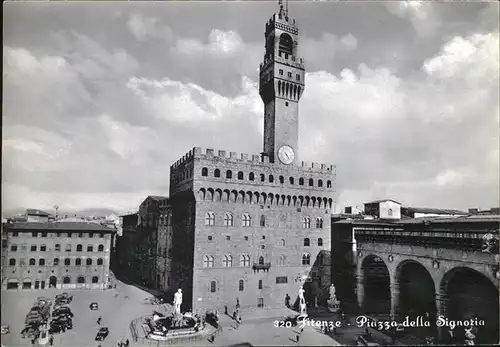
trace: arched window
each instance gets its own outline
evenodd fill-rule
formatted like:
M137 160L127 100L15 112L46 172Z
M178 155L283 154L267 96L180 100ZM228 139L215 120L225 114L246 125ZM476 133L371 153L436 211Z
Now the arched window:
M393 216L393 210L392 209L388 209L388 216Z
M87 258L86 260L86 264L87 266L91 266L92 264L92 258Z
M289 182L292 186L294 183L294 178L292 177L289 178Z
M47 250L47 249L46 245L41 245L40 247L40 251L42 251L43 252Z
M216 178L220 177L220 170L219 169L215 169L214 172L214 177L218 177Z
M309 186L313 186L314 184L314 182L312 178L310 178L309 181Z
M215 281L211 281L210 289L211 293L215 293L216 291L216 283Z
M230 255L225 255L223 259L223 267L232 267L232 256Z
M304 178L299 178L299 185L302 186L304 185Z
M239 291L244 291L244 280L239 280Z
M282 184L284 183L284 177L283 176L279 176L279 183Z
M254 181L255 177L253 172L250 172L249 175L249 179L250 181Z
M39 266L45 266L45 259L41 258L39 260Z
M202 176L206 176L204 177L208 176L208 168L204 167L202 169Z
M244 179L244 175L242 171L239 171L238 174L238 178L239 180L243 180Z
M30 251L31 250L32 252L36 252L37 250L37 245L31 245Z
M286 33L282 33L280 36L279 41L279 55L284 54L287 59L288 55L292 56L293 52L293 40L290 35Z
M331 188L332 187L332 183L329 179L327 182L327 188Z
M260 174L260 181L263 182L265 181L265 175L264 174Z
M98 276L93 276L92 279L92 283L94 283L94 284L99 282L99 280Z
M58 266L59 264L59 258L54 258L53 263L54 266Z
M98 244L98 252L103 252L104 250L104 245L100 244L99 246Z
M303 243L305 247L306 246L310 246L310 239L309 238L305 238Z
M302 260L302 265L310 265L310 255L306 253L304 255L303 253Z
M273 175L269 175L269 182L272 183L274 182L274 176Z
M279 260L279 266L285 266L286 261L286 257L284 255L280 255Z
M319 238L318 241L318 246L323 246L323 242L322 238Z
M103 259L102 258L98 258L97 261L97 265L103 265Z
M262 256L261 255L258 259L259 266L260 265L264 265L264 257Z
M67 244L65 248L66 253L67 252L71 252L72 248L72 245L71 244Z
M12 247L10 248L11 252L16 252L17 250L17 245L14 244L10 246Z
M81 258L76 258L75 263L76 266L81 266L81 262L82 262Z
M262 289L263 285L263 284L262 280L259 280L258 283L258 289Z
M285 239L281 239L280 244L281 246L285 246L286 244Z
M81 284L85 283L85 277L81 276L80 275L77 279L77 283Z
M307 229L310 228L310 218L306 216L307 217L303 217L303 228Z
M316 222L316 228L321 229L323 228L323 219L321 217L317 217Z
M55 247L55 251L60 251L60 244L56 244Z
M203 259L204 259L203 266L205 268L213 268L214 266L214 260L213 256L207 255L205 255Z
M15 258L11 258L10 260L9 258L9 266L15 266L16 264L16 260Z
M87 252L93 252L93 245L88 245L87 248Z
M225 213L224 222L224 226L233 226L233 215L230 213Z
M78 244L76 248L77 253L78 252L82 252L83 248L84 247L80 244Z
M250 265L250 256L248 255L244 255L244 254L240 256L240 266L243 267L249 267Z
M226 177L227 179L231 179L232 177L232 172L231 170L227 170L226 173Z
M210 212L207 212L205 215L205 225L207 225L211 226L215 225L215 217L214 213Z
M266 217L263 215L261 215L260 220L260 225L261 227L265 227L266 223Z
M72 283L71 282L71 278L69 276L65 276L63 279L63 283L66 284Z
M243 213L242 222L242 226L245 227L250 227L251 225L251 218L249 214L245 213L244 215Z
M65 266L70 266L71 264L71 259L69 258L65 258L64 263Z
M318 187L323 187L323 182L320 178L320 180L318 180Z

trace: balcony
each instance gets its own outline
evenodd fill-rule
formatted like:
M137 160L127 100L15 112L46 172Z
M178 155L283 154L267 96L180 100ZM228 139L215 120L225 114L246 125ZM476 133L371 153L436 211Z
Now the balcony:
M263 270L268 272L271 266L271 263L269 262L267 263L254 263L252 267L255 273L257 271Z

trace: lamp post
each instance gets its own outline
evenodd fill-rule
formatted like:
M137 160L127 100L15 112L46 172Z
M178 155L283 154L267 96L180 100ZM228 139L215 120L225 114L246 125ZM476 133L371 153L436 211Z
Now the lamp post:
M58 212L59 206L58 205L55 205L53 206L56 211L55 215L55 219L56 221L58 216Z

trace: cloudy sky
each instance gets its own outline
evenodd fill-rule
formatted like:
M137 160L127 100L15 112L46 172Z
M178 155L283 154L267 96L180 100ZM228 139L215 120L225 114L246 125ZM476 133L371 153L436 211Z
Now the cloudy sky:
M55 204L66 210L100 207L120 211L134 210L147 195L168 195L169 166L194 146L257 154L262 151L263 105L258 94L258 67L264 55L264 24L277 9L276 2L177 2L164 3L125 2L95 3L6 3L4 7L2 202L4 211L26 208L50 209ZM499 50L498 3L364 2L290 2L290 16L296 19L300 28L299 53L306 59L306 88L300 104L300 159L337 165L337 209L379 198L392 198L410 206L451 208L490 207L499 205Z

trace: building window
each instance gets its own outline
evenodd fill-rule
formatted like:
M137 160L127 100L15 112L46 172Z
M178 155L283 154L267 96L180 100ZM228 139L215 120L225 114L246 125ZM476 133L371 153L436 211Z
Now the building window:
M78 237L81 238L83 238L83 234L81 231L79 234L78 232Z
M258 298L258 308L264 308L264 298Z
M318 180L318 187L322 187L323 186L323 182L320 178L320 180Z
M269 182L272 183L274 182L274 176L273 175L269 175Z
M310 246L310 239L309 238L305 238L303 243L305 247L306 246Z
M99 238L104 238L104 233L100 232L102 233L99 233Z
M75 266L81 266L82 261L81 258L76 258L75 261Z
M260 225L261 227L265 227L266 221L266 217L263 215L261 215L260 220Z
M258 259L258 264L260 265L264 265L264 257L262 256L261 255Z
M56 244L55 247L55 251L60 251L60 244Z
M77 253L78 252L82 252L83 248L84 247L80 244L78 244L76 248Z
M103 252L104 250L104 245L100 244L98 247L98 252Z
M220 177L220 170L219 169L215 169L214 172L214 177L218 177L216 178Z
M204 177L208 176L208 168L204 167L203 169L202 167L202 176L206 176Z
M213 239L213 237L212 236L208 236L208 241L212 241Z
M243 267L250 267L250 256L248 255L241 255L240 258L240 266Z
M239 291L244 291L244 280L239 280Z
M93 245L88 245L87 248L87 252L93 252Z
M282 184L284 183L284 177L283 176L279 176L279 183Z
M300 81L300 75L298 74L296 74L296 80L299 81Z
M11 258L10 260L9 258L9 266L15 266L16 264L16 260L15 258Z
M92 258L87 258L86 260L86 264L87 266L91 266L92 264Z
M285 239L281 239L280 244L280 245L284 247L286 244Z
M35 232L32 232L32 237L37 237L37 234L39 233Z
M310 265L310 255L306 253L304 255L303 253L302 260L302 265Z
M285 106L288 106L289 105L288 101L285 101Z
M39 260L39 266L45 266L45 259L41 258Z
M72 261L68 258L65 258L65 262L64 260L65 266L70 266L71 262Z
M319 238L318 241L318 246L323 246L323 242L322 238Z
M262 239L266 239L265 234L264 236L263 234Z
M11 245L10 251L15 252L17 251L17 245Z
M223 261L223 267L232 267L232 256L230 255L225 255Z
M92 283L94 283L94 284L99 282L99 280L98 276L93 276L92 279Z
M77 283L80 284L84 284L85 282L85 277L81 276L80 275L77 279Z
M286 257L284 255L280 255L278 265L281 266L285 266L286 261Z
M262 289L263 285L262 280L259 280L258 283L258 289Z
M241 171L239 171L238 174L238 176L237 176L239 180L243 180L244 176L243 172Z
M302 186L304 185L304 178L299 178L299 185Z
M279 69L279 75L283 76L281 75L283 75L283 70L281 69Z
M388 209L388 216L393 216L393 213L392 209Z
M30 250L30 251L35 252L37 251L37 246L35 245L31 245Z
M321 217L317 217L316 222L316 228L321 229L323 228L323 219Z
M265 175L264 174L260 174L260 181L263 182L265 181Z
M254 173L252 172L250 172L249 175L249 179L250 181L254 181L255 177Z
M242 226L245 227L250 227L251 225L251 218L249 214L245 213L246 214L243 214L242 222Z
M232 172L231 170L227 170L226 173L226 177L227 179L231 179L232 177Z
M36 265L36 260L34 258L30 258L29 261L29 265L32 266Z
M13 232L12 236L14 237L18 237L18 232Z
M292 177L289 178L289 182L292 186L294 183L294 178Z
M204 256L203 267L206 268L213 268L214 266L214 258L215 257L206 255Z
M313 186L314 184L314 182L312 178L310 178L309 181L309 186Z
M306 229L310 228L310 218L306 216L307 217L303 217L303 228Z
M226 236L226 240L229 241L230 241L230 236Z
M265 249L265 245L261 245L261 249Z
M224 222L224 226L233 226L233 215L230 213L225 213Z
M67 252L71 252L72 248L71 244L67 244L65 248L66 253Z
M210 212L209 212L205 214L205 225L207 225L211 226L215 225L215 217L214 213Z
M292 72L288 72L287 76L290 78L292 77Z
M63 279L63 283L66 284L72 283L71 282L71 278L69 276L65 276Z
M288 283L287 278L287 276L279 276L277 277L276 278L276 284L284 284Z
M103 265L103 259L102 258L98 258L97 261L97 265Z
M244 236L244 240L247 241L248 241L248 236Z
M54 258L53 263L54 266L58 266L59 264L59 258Z
M332 183L329 179L327 182L327 188L331 188L332 187Z
M216 291L216 283L215 281L211 281L210 289L211 293L215 293Z
M47 246L45 245L41 245L40 247L40 251L44 251L43 252L47 250Z

